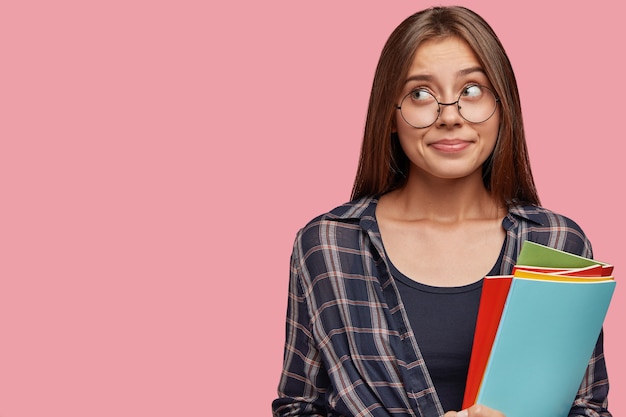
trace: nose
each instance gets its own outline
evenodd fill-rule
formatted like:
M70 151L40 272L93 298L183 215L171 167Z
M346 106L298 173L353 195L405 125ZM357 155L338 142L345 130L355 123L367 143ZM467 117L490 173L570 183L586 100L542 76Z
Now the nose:
M439 103L439 110L438 125L447 125L451 126L461 124L464 119L460 114L460 110L458 106L459 100L453 102L447 103ZM446 111L447 107L451 108Z

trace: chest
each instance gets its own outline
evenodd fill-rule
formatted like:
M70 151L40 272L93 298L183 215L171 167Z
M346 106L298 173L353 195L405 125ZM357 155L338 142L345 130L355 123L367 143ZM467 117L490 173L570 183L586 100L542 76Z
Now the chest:
M382 239L387 255L396 268L411 279L424 284L436 286L455 286L466 285L479 280L489 273L498 259L502 250L506 234L499 220L467 222L461 226L436 225L425 222L381 222L380 226Z

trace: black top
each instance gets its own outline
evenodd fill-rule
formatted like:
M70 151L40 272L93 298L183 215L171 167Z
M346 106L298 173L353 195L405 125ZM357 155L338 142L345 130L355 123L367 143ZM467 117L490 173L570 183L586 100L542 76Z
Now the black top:
M419 283L405 276L392 265L390 265L411 325L444 411L461 410L469 364L483 280L468 285L457 287L435 287ZM498 260L488 275L499 275L501 256Z

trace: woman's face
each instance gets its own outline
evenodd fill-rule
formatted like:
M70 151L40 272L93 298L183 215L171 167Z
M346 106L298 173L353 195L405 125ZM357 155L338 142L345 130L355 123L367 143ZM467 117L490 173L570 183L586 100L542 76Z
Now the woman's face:
M435 106L435 111L431 119L437 118L431 126L423 128L415 128L406 121L399 109L396 113L395 126L402 148L410 161L410 175L428 176L444 179L455 179L468 177L472 174L482 176L481 169L482 165L494 149L498 134L500 117L498 105L491 117L480 123L472 123L462 117L456 104L439 106L440 110L438 117L436 111L436 102L432 100L429 106ZM398 105L409 92L413 110L423 111L421 106L434 96L439 103L453 103L461 97L469 104L462 109L464 115L472 114L473 98L481 95L478 85L493 88L472 50L466 42L456 36L426 41L417 50L401 94L397 99ZM404 113L409 104L402 104ZM431 120L421 123L426 126Z

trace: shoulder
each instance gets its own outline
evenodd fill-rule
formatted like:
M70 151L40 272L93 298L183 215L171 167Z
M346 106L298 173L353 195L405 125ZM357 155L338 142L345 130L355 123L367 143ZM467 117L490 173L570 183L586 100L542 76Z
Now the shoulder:
M336 207L328 212L321 215L312 220L309 224L318 221L342 221L359 220L369 215L373 215L378 201L377 197L364 197L356 200L348 202Z
M518 233L522 234L521 238L579 255L588 257L592 256L591 245L583 230L577 222L566 216L540 206L519 204L521 205L514 205L509 208L509 214L508 219L514 226L518 226Z
M367 197L348 202L337 207L312 219L302 228L297 232L296 243L304 254L317 248L326 247L334 248L339 247L356 247L360 235L369 228L375 229L375 213L377 201L376 197Z
M572 229L572 231L583 234L582 228L573 220L566 216L543 207L532 205L525 205L524 204L511 206L509 209L509 213L517 218L518 220L527 222L531 225L535 225L539 227L556 228L566 227Z
M375 211L378 200L373 197L365 197L358 200L348 202L336 207L335 208L312 219L300 230L300 233L305 233L310 230L315 230L324 227L341 227L352 224L357 224L364 220L368 220L375 221Z
M364 258L378 257L374 248L368 243L371 236L378 233L375 218L376 198L364 198L359 200L346 203L314 218L298 231L294 244L292 255L292 272L301 277L306 282L312 283L316 278L336 276L346 273L356 276L361 276L365 275L364 264Z

